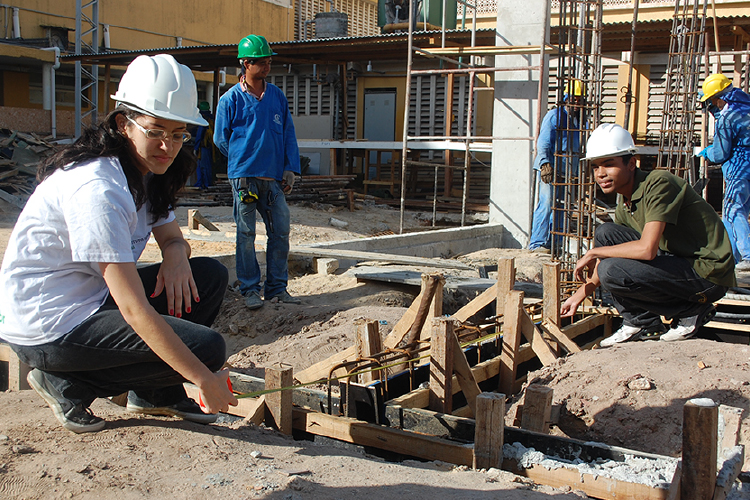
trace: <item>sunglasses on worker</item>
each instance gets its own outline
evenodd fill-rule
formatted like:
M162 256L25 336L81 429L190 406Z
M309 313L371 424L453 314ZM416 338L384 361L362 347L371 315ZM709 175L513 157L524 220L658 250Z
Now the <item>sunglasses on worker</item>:
M172 140L172 142L183 143L189 141L192 136L189 132L186 131L170 133L161 129L147 129L139 124L134 120L129 117L126 117L128 121L135 125L149 139L164 141L168 138Z
M252 59L248 59L247 62L252 65L261 64L261 65L266 64L270 65L272 63L272 59L273 58L269 57L268 58Z

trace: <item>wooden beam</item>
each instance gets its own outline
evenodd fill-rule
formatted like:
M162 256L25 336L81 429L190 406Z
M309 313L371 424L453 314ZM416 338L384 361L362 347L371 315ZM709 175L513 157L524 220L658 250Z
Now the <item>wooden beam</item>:
M483 393L477 397L473 465L475 469L501 468L503 461L504 419L505 411L505 395L496 393Z
M558 325L549 321L543 321L542 327L554 340L563 345L568 353L573 353L581 351L580 347L573 341L569 338L567 334L560 329Z
M428 318L438 318L443 316L444 289L445 285L445 277L439 274L439 278L435 286L434 292L428 313ZM426 322L420 333L420 340L428 340L432 331L432 327L431 323Z
M199 229L199 226L202 225L210 231L218 231L220 230L196 209L188 209L188 226L193 230Z
M517 355L520 345L520 341L522 333L523 301L523 292L517 291L510 291L505 302L502 350L500 357L500 371L499 392L509 395L513 395L514 383L516 378L517 366Z
M719 459L721 459L721 453L726 450L730 449L739 444L740 434L744 409L725 405L719 405L719 416L718 441Z
M291 389L270 393L265 395L266 403L270 415L266 419L266 423L270 425L274 425L281 433L291 435L292 431L292 413L293 409L292 394ZM291 387L293 383L293 368L284 368L278 364L271 367L266 367L265 372L265 385L266 389L279 389L283 387Z
M561 266L558 261L553 263L545 263L543 266L542 282L543 280L543 321L550 322L556 325L560 325L560 270Z
M425 321L427 320L438 285L444 278L440 275L430 275L422 274L422 288L421 299L416 314L405 341L406 345L411 344L422 337L421 332L425 325L431 325Z
M580 335L587 333L598 326L605 324L606 320L606 315L599 314L595 314L575 323L562 328L561 330L568 338L573 339Z
M379 325L378 321L359 318L354 321L357 356L360 358L368 358L383 351L381 337L379 331ZM366 384L380 379L379 374L375 372L369 372L358 375L360 383Z
M513 289L515 282L515 267L513 258L502 258L498 260L497 284L496 297L496 314L499 315L505 312L505 303L507 296Z
M368 423L350 418L330 415L297 408L294 412L294 428L305 431L309 433L363 446L371 446L376 448L432 461L438 460L454 464L471 466L473 462L473 451L472 447L446 440Z
M430 349L429 398L429 410L450 414L452 410L452 398L453 392L452 388L453 370L454 346L453 338L455 338L452 321L441 318L433 319Z
M525 309L522 308L520 312L521 318L521 327L524 337L529 341L531 348L545 367L557 361L557 349L552 347L542 335L538 327L532 321Z
M553 394L553 388L536 384L532 384L527 387L524 397L524 402L521 423L523 429L541 433L548 434L551 417L551 413Z
M682 500L700 500L713 498L716 484L717 462L717 441L718 407L710 398L690 399L683 407L683 420L682 471L680 488Z
M471 411L471 416L476 416L477 412L476 403L476 399L482 392L474 376L468 361L463 351L460 346L458 339L454 332L452 339L454 344L453 348L454 356L454 365L453 367L456 378L467 401L467 404Z
M466 321L492 302L497 299L498 291L498 286L497 283L485 290L466 305L459 309L452 317L462 323Z
M744 451L744 446L738 445L731 449L726 451L723 457L722 465L719 469L713 496L713 500L725 500L732 489L737 478L742 471L745 456Z

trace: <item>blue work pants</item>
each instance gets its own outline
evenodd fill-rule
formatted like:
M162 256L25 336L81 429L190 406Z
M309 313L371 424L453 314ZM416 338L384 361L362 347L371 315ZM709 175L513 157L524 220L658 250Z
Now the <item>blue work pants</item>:
M722 220L729 236L736 263L745 260L750 260L750 224L747 219L750 214L750 180L746 179L726 179L725 194L723 202Z
M290 222L290 212L279 181L247 177L247 190L258 197L255 201L242 202L238 194L241 189L241 179L230 179L234 194L233 211L237 228L236 251L236 267L237 277L240 282L240 292L244 295L251 292L261 293L261 273L255 250L256 224L256 212L260 214L266 228L267 239L266 258L266 277L264 291L264 296L267 300L276 296L287 289Z
M533 215L529 249L533 250L540 247L551 249L551 230L553 226L553 216L554 218L554 226L558 231L562 229L564 214L560 211L553 211L553 185L539 181L539 198ZM555 185L556 199L562 199L564 187Z

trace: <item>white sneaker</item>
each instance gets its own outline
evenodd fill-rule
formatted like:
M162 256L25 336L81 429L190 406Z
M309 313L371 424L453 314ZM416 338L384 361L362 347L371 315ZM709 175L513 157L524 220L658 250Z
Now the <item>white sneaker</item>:
M678 319L676 324L666 333L661 336L659 340L667 342L686 340L692 338L697 332L699 328L709 322L715 316L716 312L715 308L712 306L696 315Z
M613 335L601 341L600 347L609 347L615 344L625 342L629 340L635 340L640 337L643 328L623 324Z
M750 261L748 260L744 260L734 265L736 266L735 267L735 271L741 272L745 272L750 271Z

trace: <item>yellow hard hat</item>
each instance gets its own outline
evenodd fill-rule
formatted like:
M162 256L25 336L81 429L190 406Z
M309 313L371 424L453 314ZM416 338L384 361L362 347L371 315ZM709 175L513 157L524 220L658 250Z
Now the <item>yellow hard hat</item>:
M707 76L702 87L704 96L700 97L700 102L704 102L722 91L731 85L730 80L725 75L718 73Z
M582 81L578 79L574 79L567 82L566 87L566 93L570 96L580 97L585 95L585 87Z

